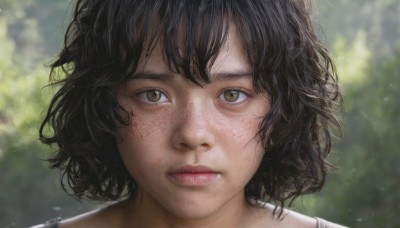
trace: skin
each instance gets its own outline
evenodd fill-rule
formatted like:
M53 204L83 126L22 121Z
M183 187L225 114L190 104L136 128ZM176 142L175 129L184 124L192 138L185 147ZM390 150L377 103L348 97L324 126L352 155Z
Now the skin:
M265 95L255 93L252 84L251 69L244 56L241 46L232 31L210 71L212 82L201 87L196 86L182 75L171 72L163 60L161 48L157 47L147 58L142 58L134 77L127 85L118 89L118 102L126 109L132 111L132 121L130 125L121 129L117 137L119 150L126 167L142 189L142 201L136 204L132 216L134 223L140 227L162 227L168 225L175 227L203 227L212 225L233 227L245 222L249 207L244 196L244 187L259 167L264 151L256 134L263 116L269 111L269 102ZM216 173L216 177L204 184L193 186L179 183L169 176L170 172L185 166L206 166Z
M139 199L130 199L87 214L63 221L59 227L177 227L316 227L316 220L285 209L285 217L281 220L272 218L273 207L268 204L264 207L251 205L245 199L244 188L259 167L264 151L257 134L262 118L271 109L267 94L256 94L252 85L251 70L233 27L229 32L227 41L221 50L214 64L209 70L212 82L201 87L196 86L182 75L171 72L163 60L160 46L156 48L147 58L141 58L134 79L116 89L118 102L127 110L132 112L132 120L130 126L121 126L116 135L119 151L128 170L141 189ZM179 168L189 166L206 166L214 173L210 176L185 178L183 183L170 174Z

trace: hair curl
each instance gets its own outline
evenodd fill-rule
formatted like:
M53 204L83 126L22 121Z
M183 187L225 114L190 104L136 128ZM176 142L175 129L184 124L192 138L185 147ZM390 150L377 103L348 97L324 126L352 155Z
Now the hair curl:
M51 167L63 170L63 178L76 196L100 200L114 200L137 194L138 186L126 169L118 152L114 135L118 124L126 125L130 123L130 114L120 106L116 100L113 88L125 82L131 73L135 71L142 52L150 52L157 41L162 43L165 60L171 70L180 73L199 86L209 82L207 66L214 61L225 40L229 26L235 26L253 71L253 81L257 92L266 91L271 97L271 110L264 118L258 133L262 140L265 151L260 167L245 188L246 199L265 199L282 207L287 199L293 199L302 194L318 191L324 184L326 172L330 166L325 160L331 148L331 125L341 128L334 114L334 107L342 103L334 66L325 47L321 43L314 32L310 12L310 3L305 0L282 0L278 1L258 0L182 0L178 1L168 0L78 0L72 21L67 29L64 47L56 61L52 64L51 81L60 87L53 98L39 130L41 141L47 145L58 145L58 153L50 161ZM63 77L58 78L61 71Z

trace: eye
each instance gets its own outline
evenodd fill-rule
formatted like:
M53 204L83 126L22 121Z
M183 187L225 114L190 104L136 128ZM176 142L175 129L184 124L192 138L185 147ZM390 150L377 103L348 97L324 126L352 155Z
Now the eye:
M137 94L137 96L139 99L141 101L145 103L161 103L169 101L169 100L165 94L159 90L155 89L148 89Z
M238 89L230 89L226 90L220 95L218 99L223 102L226 103L238 104L247 100L248 99L248 95L244 92Z

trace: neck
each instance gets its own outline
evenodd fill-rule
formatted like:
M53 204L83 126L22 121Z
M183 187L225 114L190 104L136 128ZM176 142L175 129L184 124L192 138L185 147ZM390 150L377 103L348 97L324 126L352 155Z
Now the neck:
M189 227L193 228L202 227L211 227L209 228L218 227L245 227L246 221L249 219L252 207L246 200L243 193L241 193L241 197L236 197L219 208L213 208L203 213L197 213L177 214L170 210L164 207L161 203L156 201L151 197L145 193L142 196L132 200L131 198L127 215L127 227L133 227L137 228L148 227L158 227L167 228L171 227L178 228ZM186 210L197 210L189 206Z

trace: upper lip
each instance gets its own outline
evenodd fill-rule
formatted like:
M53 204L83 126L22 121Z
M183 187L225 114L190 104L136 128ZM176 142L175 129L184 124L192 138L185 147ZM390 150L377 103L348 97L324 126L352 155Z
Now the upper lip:
M174 171L169 172L169 174L184 173L218 173L218 172L206 166L200 165L194 165L196 166L190 165L186 165L173 170Z

